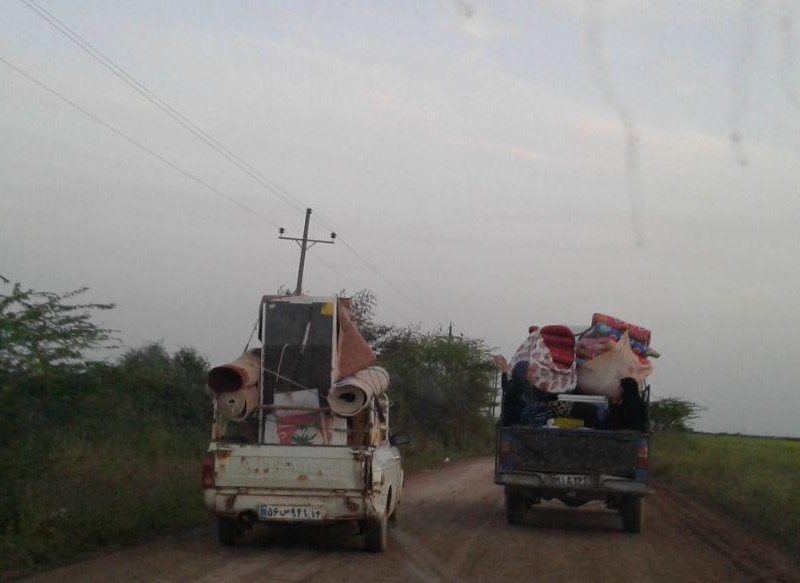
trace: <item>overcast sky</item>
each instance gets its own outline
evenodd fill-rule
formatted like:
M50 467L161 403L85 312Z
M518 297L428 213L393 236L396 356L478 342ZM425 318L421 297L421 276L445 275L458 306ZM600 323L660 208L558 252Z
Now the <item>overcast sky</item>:
M588 324L595 310L651 328L653 346L662 353L652 380L654 395L686 397L708 407L697 429L800 436L799 353L800 308L800 0L592 1L321 2L36 0L39 4L157 96L281 189L283 199L237 168L125 84L21 1L0 0L0 57L160 157L156 158L0 61L0 274L35 289L63 291L89 285L91 299L119 303L105 319L130 347L161 340L170 349L189 344L218 364L238 355L251 331L261 295L295 284L299 249L277 238L278 225L299 237L306 205L313 208L311 235L325 239L333 228L344 241L312 248L307 261L305 290L318 295L369 287L379 299L378 318L388 323L420 322L427 329L452 322L457 333L479 337L509 357L532 324Z

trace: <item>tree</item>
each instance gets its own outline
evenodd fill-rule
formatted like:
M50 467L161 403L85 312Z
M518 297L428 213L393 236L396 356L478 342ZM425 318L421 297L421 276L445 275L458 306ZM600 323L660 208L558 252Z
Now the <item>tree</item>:
M371 346L374 350L379 351L379 347L382 341L399 330L393 326L381 324L375 321L375 310L378 304L376 295L370 289L362 289L353 293L351 297L352 302L353 320L360 333ZM342 298L347 296L346 290L342 289L339 294Z
M82 302L77 298L87 290L83 288L63 294L34 291L0 277L0 497L0 571L9 555L9 563L51 561L61 548L90 549L100 540L111 540L146 531L154 525L171 523L174 509L194 513L195 463L206 447L212 409L204 386L209 363L193 349L184 347L171 354L159 343L131 350L115 361L89 361L90 352L112 345L112 331L92 321L97 312L114 308L113 304Z
M481 340L466 338L452 339L438 333L422 333L410 328L397 331L381 342L380 361L391 373L391 397L395 406L393 410L394 424L400 431L412 434L415 440L436 442L447 448L472 449L483 446L491 431L491 421L485 414L494 396L493 381L495 368L488 349Z
M689 431L691 424L706 408L688 400L675 397L668 397L652 401L649 408L649 416L654 431Z
M174 426L205 429L210 422L211 407L205 387L209 363L192 348L182 347L171 356L161 343L151 343L138 348L128 350L119 360L111 372L110 382L115 388L115 393L123 395L142 416L152 420L157 418Z
M410 435L414 449L424 449L429 446L459 449L477 449L490 442L493 421L484 413L490 408L494 398L493 383L496 371L490 352L482 340L461 337L451 338L440 331L424 332L417 326L410 324L402 327L380 324L375 321L376 297L372 290L362 289L352 294L353 320L361 333L377 354L379 363L389 371L391 379L389 394L392 404L391 414L393 431ZM347 296L345 289L338 295Z
M84 287L62 294L24 289L18 282L11 285L9 280L0 276L0 284L5 288L0 296L0 372L5 377L24 374L36 374L57 368L79 368L85 365L87 351L100 348L111 348L114 331L100 326L92 321L94 312L114 309L115 303L80 303L75 300L89 289Z

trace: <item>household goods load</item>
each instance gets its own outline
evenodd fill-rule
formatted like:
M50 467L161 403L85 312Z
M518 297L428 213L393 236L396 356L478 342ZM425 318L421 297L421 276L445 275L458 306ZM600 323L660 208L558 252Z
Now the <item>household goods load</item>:
M529 336L519 347L512 358L509 364L512 369L517 362L526 361L533 370L532 383L540 390L547 393L565 393L573 390L577 384L575 353L575 336L567 326L552 325L541 328L531 326Z

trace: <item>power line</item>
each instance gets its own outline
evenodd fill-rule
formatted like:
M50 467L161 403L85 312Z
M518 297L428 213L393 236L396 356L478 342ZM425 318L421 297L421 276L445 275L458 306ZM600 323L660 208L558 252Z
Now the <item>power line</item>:
M34 0L19 0L25 5L50 24L112 73L186 129L233 164L296 210L304 210L296 198L283 188L272 181L190 120L155 94L131 75L52 14Z
M328 264L323 261L323 266L340 277L345 281L349 282L353 287L354 292L363 288L363 284L358 283L348 276L335 269L332 265ZM412 321L405 314L395 309L390 305L384 303L379 304L388 311L398 316L401 320ZM312 250L308 252L321 259L320 255ZM337 238L341 241L341 236L337 234Z
M205 182L126 134L109 123L105 121L26 72L0 56L0 61L8 67L29 81L40 87L70 106L125 140L205 188L260 219L274 226L279 227L276 222ZM344 276L320 258L321 262L335 273Z
M339 234L339 241L364 264L369 269L385 282L388 285L399 295L405 299L409 303L421 309L430 315L432 315L428 308L406 294L400 287L395 284L369 262Z
M348 276L344 274L329 264L324 262L319 254L310 249L308 250L309 254L313 254L316 258L317 257L322 261L324 266L333 273L337 275L345 281L351 284L354 290L357 290L361 288L361 284L358 283Z
M56 29L116 76L203 142L280 199L297 210L302 210L308 205L277 183L267 177L212 136L200 128L187 117L166 102L127 72L120 66L34 0L19 0L26 6ZM363 257L356 249L340 236L343 245L371 271L387 284L399 295L408 302L428 312L427 308L411 297ZM323 221L321 223L333 231L332 227ZM244 206L237 202L231 201L240 206Z
M136 140L58 92L0 56L0 61L8 67L29 81L40 87L70 106L83 114L90 119L106 128L136 147L165 164L196 183L204 187L216 195L269 223L277 227L279 225L271 219L242 203L180 167L176 164Z
M345 275L320 258L323 265L332 272L336 274L344 280L352 284L355 292L363 286L356 282L351 278ZM306 220L303 239L289 237L285 237L283 233L283 229L280 229L280 237L278 238L293 240L297 242L307 240L308 222L311 213L311 209L307 209L306 214ZM357 256L359 256L358 252L347 244L338 234L331 232L331 238L339 240ZM302 265L303 261L301 258L301 264L296 293L300 293L302 278ZM409 320L405 315L389 306L385 306L388 310L398 315L403 319ZM374 268L375 272L386 280L389 285L394 285ZM332 241L326 241L314 240L313 243L331 243ZM319 220L322 224L330 229L331 228L324 220ZM312 253L313 244L307 247L307 252ZM370 266L366 259L361 258L369 268ZM396 289L402 295L402 290Z

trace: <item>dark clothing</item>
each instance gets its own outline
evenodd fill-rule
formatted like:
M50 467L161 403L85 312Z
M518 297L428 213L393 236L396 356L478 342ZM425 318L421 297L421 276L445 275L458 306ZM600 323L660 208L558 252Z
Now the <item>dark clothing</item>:
M525 392L525 388L524 384L518 383L513 379L509 379L507 374L504 372L501 377L501 384L503 395L501 414L501 422L503 426L516 425L520 423L521 413L525 406L524 396Z
M622 398L619 404L609 406L609 416L608 421L610 429L615 430L633 430L641 432L647 432L649 424L647 410L647 406L639 391L638 384L635 379L629 378L621 379L622 394Z
M523 424L537 426L546 424L548 416L547 401L555 399L557 395L548 395L529 383L526 379L526 373L529 365L528 361L520 361L513 367L510 380L506 373L502 373L501 382L503 393L503 399L501 415L501 422L503 426Z

